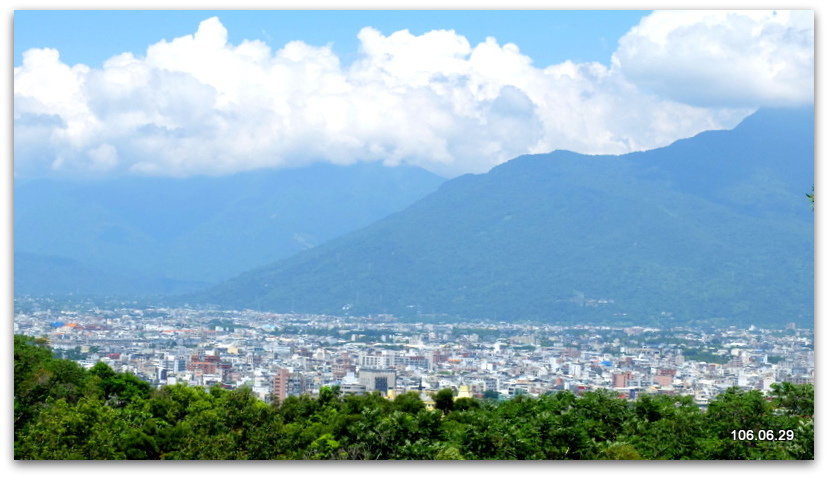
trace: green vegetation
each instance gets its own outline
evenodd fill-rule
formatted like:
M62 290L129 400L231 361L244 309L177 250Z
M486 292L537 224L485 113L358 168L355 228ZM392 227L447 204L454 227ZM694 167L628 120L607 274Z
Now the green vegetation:
M376 393L360 396L341 394L337 387L321 389L318 398L292 395L280 403L266 404L246 388L231 390L173 385L155 389L130 374L117 373L101 362L87 371L72 361L54 358L43 341L23 336L14 337L14 459L70 460L135 459L262 459L418 459L478 460L487 459L700 459L814 459L814 391L811 385L774 384L770 402L759 392L730 389L712 401L706 414L688 396L645 395L632 402L603 389L578 396L566 391L533 398L523 395L499 403L491 393L484 399L454 398L451 389L442 390L434 397L438 409L428 410L415 392L387 400ZM755 438L772 430L777 438L783 430L793 430L793 440L760 440ZM733 430L750 431L755 439L733 440Z
M694 361L720 364L724 364L728 362L731 357L727 355L717 355L707 350L699 349L686 349L684 352L684 356L686 360L694 360Z
M97 353L98 347L94 346L90 347L88 353L82 352L81 346L77 346L71 349L61 350L57 350L53 352L57 358L63 358L76 361L83 360L87 358L89 353Z

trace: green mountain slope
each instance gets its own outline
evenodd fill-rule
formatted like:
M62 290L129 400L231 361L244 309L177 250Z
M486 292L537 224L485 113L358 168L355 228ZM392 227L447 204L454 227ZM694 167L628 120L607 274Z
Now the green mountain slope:
M343 313L448 314L504 320L536 319L562 321L636 322L666 320L681 322L723 318L731 322L763 323L808 322L813 320L813 215L804 196L813 183L813 110L759 112L733 131L705 133L659 150L620 156L587 156L566 152L519 157L482 175L466 175L445 183L438 190L403 211L356 232L274 264L248 272L186 300L193 302L284 311Z

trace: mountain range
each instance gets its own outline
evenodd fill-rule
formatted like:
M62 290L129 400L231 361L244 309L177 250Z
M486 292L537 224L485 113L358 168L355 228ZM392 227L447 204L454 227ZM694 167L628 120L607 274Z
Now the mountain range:
M258 170L222 177L163 178L159 177L123 177L106 180L75 181L44 179L14 182L14 202L15 294L141 295L178 293L221 281L255 267L287 257L385 217L434 191L445 179L417 167L385 167L377 163L359 163L346 166L318 163L301 168L282 170Z
M717 322L752 324L814 323L814 214L805 196L814 185L814 114L812 109L762 109L731 130L706 132L659 149L616 156L590 156L564 151L518 157L483 174L461 176L443 183L437 190L405 208L363 228L179 299L184 303L288 312L367 314L391 313L401 316L447 316L515 321L684 324Z

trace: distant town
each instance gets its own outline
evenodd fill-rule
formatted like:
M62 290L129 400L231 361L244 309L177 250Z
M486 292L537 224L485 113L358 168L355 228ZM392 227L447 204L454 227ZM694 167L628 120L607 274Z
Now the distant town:
M484 321L449 323L404 321L389 315L363 317L269 313L251 310L233 311L188 308L140 308L129 304L71 307L65 310L49 299L15 298L14 333L47 338L54 353L89 368L101 361L120 372L130 372L156 386L180 383L195 386L233 388L248 387L264 401L282 400L291 395L318 395L320 388L338 386L341 393L380 393L388 398L414 390L428 403L432 393L449 387L459 395L506 399L522 394L537 396L563 389L578 393L605 387L631 399L642 393L691 395L700 407L730 387L767 391L774 382L814 383L814 332L791 323L781 329L724 327L650 327L562 326Z

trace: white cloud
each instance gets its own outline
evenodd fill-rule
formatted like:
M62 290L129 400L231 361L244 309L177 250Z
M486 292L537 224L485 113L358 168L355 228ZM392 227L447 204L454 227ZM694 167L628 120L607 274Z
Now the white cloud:
M812 103L814 98L814 11L742 11L738 12L716 11L666 11L652 13L620 40L613 60L629 81L665 97L700 106L753 106L766 105L775 106Z
M112 57L99 69L62 64L55 49L35 49L25 52L23 64L14 71L15 174L79 174L108 171L171 175L220 174L263 167L294 166L318 160L346 163L369 161L416 164L445 175L484 171L519 154L565 149L588 153L618 153L660 147L703 130L730 127L758 106L795 103L813 100L813 17L790 15L656 12L622 39L612 65L563 63L539 70L514 44L501 45L493 38L474 46L453 31L433 31L417 36L405 30L386 35L369 27L359 32L360 56L346 69L330 48L292 41L275 52L261 40L228 44L227 31L216 17L203 21L195 34L153 44L142 58L126 53Z
M92 149L87 152L88 157L92 160L91 164L91 168L103 171L109 170L115 167L118 161L118 154L116 148L106 143L104 143L97 147Z

